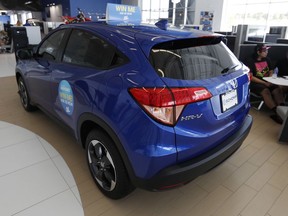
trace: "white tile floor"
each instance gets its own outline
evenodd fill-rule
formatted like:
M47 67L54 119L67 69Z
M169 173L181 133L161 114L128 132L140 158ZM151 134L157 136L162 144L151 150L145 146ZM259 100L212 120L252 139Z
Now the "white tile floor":
M11 134L12 124L8 127L0 124L0 216L21 215L29 216L40 215L53 215L60 216L73 215L75 206L81 208L81 201L86 216L173 216L177 215L192 216L288 216L288 143L278 143L277 138L281 126L271 120L265 111L256 111L251 109L250 113L253 117L254 122L250 133L239 150L227 160L219 166L182 187L164 192L150 192L137 189L123 200L113 201L103 196L96 187L91 177L86 163L84 151L78 146L68 133L40 111L32 113L25 112L21 106L17 93L17 87L14 77L4 77L5 76L14 76L14 54L0 54L0 75L5 78L0 78L0 120L5 121L25 127L49 141L50 145L39 137L19 128L14 128L15 132ZM65 162L62 158L64 158L72 172L79 190L81 200L80 199L73 179L68 171L63 172ZM60 213L60 208L71 208L72 212ZM38 155L30 159L30 155L38 149ZM10 164L6 166L3 160L7 160ZM61 152L61 157L53 148ZM31 148L31 152L22 152ZM47 182L48 177L53 178ZM79 209L80 214L84 213ZM38 140L41 145L37 145ZM59 162L63 166L58 166ZM27 160L22 159L29 157Z
M79 192L73 176L68 166L62 157L50 144L40 137L33 133L25 129L12 124L0 121L0 213L1 216L53 216L84 216L84 212ZM16 62L14 53L8 53L4 54L0 54L0 77L14 76Z
M49 216L53 215L58 216L84 216L80 195L73 177L67 165L63 159L53 147L42 138L23 128L1 121L0 122L0 212L0 216L42 216L46 215Z

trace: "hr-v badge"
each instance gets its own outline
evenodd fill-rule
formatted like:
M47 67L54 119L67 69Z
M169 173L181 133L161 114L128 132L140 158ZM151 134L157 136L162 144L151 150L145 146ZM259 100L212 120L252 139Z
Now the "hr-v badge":
M225 83L233 88L231 89L236 89L238 87L238 83L237 79L232 79L234 80L230 80Z

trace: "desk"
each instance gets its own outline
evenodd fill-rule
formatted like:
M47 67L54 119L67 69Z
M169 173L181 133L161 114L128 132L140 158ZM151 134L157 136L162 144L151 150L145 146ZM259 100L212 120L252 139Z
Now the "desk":
M288 86L288 78L279 77L275 78L269 77L265 77L263 78L264 80L276 85L284 86Z

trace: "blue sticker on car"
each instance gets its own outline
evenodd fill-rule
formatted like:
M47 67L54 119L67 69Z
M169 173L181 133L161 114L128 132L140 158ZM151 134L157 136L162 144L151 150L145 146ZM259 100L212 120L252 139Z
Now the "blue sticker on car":
M62 80L59 85L58 92L60 98L61 104L64 110L68 115L72 115L74 108L74 101L73 92L71 87L68 81L64 80Z

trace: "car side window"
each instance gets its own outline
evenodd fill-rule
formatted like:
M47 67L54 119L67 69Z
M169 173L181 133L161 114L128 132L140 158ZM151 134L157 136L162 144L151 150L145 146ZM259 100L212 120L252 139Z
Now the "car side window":
M116 48L102 39L89 32L74 29L72 32L70 37L66 48L64 52L63 62L74 64L82 66L93 67L97 68L104 69L108 68L114 65L121 64L124 60L116 53Z
M61 30L54 33L42 43L38 50L38 57L40 57L49 60L55 60L57 56L60 46L61 43L65 33L65 30Z

